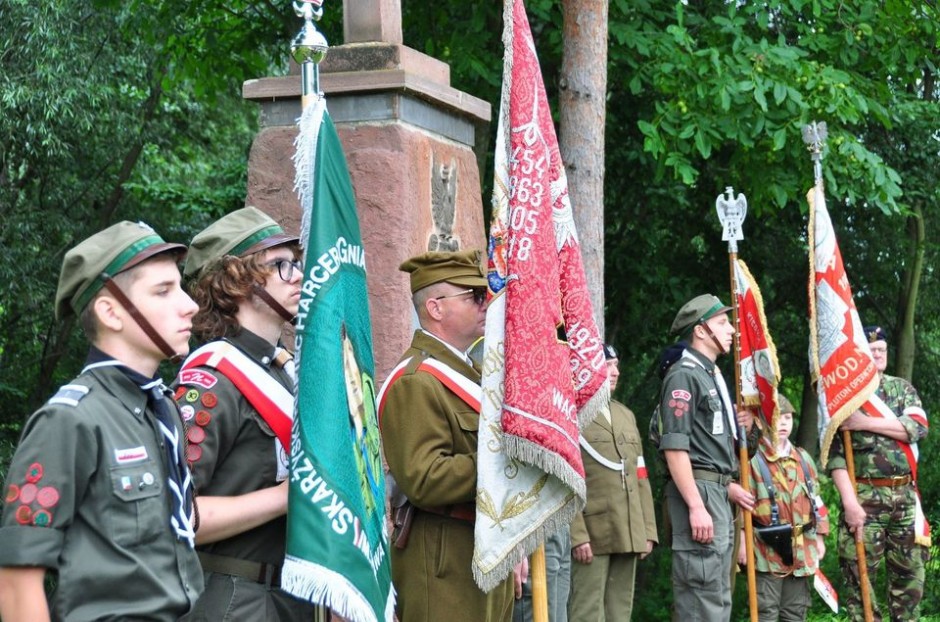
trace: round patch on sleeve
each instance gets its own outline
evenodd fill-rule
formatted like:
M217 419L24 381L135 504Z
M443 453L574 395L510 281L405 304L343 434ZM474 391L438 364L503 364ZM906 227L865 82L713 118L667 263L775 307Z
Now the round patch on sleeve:
M206 437L206 434L202 427L196 426L190 426L187 431L187 438L191 443L198 444L204 441Z
M17 509L15 513L15 518L18 523L22 525L27 525L31 523L32 519L32 511L28 505L20 505Z
M51 523L52 519L51 513L46 510L39 510L33 514L32 520L32 524L36 526L42 527L46 527Z
M201 458L202 448L198 445L192 444L187 446L186 451L186 457L188 462L193 463L197 462Z
M25 476L25 480L30 483L34 483L38 481L42 478L43 474L43 468L40 462L35 462L29 467Z
M191 389L186 391L185 396L186 401L191 403L195 403L199 398L199 391L195 389Z
M218 399L215 393L207 392L202 395L201 402L205 407L210 409L217 405Z
M211 420L211 415L208 411L204 410L196 411L195 418L195 423L200 426L204 426L208 425Z
M29 483L22 486L20 490L20 502L26 504L31 504L36 498L38 492L38 488L35 484Z
M39 490L37 494L37 500L40 506L44 508L52 508L57 504L60 498L59 492L55 487L47 486Z
M11 503L15 501L19 497L20 491L20 487L14 484L10 484L8 488L7 493L5 500L6 503Z
M180 407L180 412L182 417L184 421L190 421L194 417L195 411L194 407L190 404L185 404Z

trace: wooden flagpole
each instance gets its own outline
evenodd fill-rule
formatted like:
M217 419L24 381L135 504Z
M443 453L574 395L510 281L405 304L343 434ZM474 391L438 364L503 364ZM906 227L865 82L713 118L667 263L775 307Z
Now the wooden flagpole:
M549 622L548 614L547 595L547 584L545 550L545 545L543 540L532 554L530 570L532 590L533 622Z
M733 342L735 393L735 409L739 408L743 405L740 370L740 335L737 288L735 266L737 259L737 240L743 240L743 231L741 227L746 216L747 203L743 193L733 198L733 189L729 187L725 190L727 197L719 195L716 200L716 209L723 228L723 240L728 242L732 307L732 319L735 330ZM747 564L748 599L751 622L758 622L758 609L756 589L756 571L754 558L753 519L751 510L744 510L745 545ZM747 442L747 431L744 426L738 425L738 448L740 468L740 483L746 492L750 493L750 465ZM737 412L731 414L736 417Z

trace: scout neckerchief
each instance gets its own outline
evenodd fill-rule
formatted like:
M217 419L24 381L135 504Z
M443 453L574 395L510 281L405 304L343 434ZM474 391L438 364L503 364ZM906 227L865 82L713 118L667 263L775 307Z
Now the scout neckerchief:
M698 358L686 349L682 353L682 360L688 359L692 361L706 371L713 379L721 398L733 438L737 440L737 423L733 413L732 403L729 395L727 386L720 371L714 362L709 370Z
M176 422L181 422L179 415L170 406L168 391L161 378L149 378L107 355L92 346L83 372L104 367L115 367L142 390L148 399L148 405L156 415L158 427L164 437L167 456L168 488L171 492L172 509L170 517L171 526L177 538L187 542L191 548L194 547L195 534L194 522L193 486L189 470L183 463L182 441Z
M206 344L193 353L184 363L180 371L180 382L185 384L186 372L200 366L212 368L218 371L231 381L271 428L285 450L289 449L294 409L294 395L257 363L227 341L220 340ZM291 360L285 366L290 374Z
M915 490L915 520L914 531L916 543L930 547L931 541L930 526L923 511L919 490L916 485L917 479L918 448L916 443L909 443L895 439L906 458L910 468ZM871 417L893 420L898 420L897 416L893 411L877 394L873 394L861 407ZM921 416L926 424L926 413L923 409L915 407L909 407L902 413L911 416Z
M447 388L478 413L480 412L482 395L482 390L481 386L446 364L436 359L426 358L417 366L416 371L428 373L435 377ZM377 397L380 424L386 396L389 389L405 372L414 357L408 357L402 361L390 372Z

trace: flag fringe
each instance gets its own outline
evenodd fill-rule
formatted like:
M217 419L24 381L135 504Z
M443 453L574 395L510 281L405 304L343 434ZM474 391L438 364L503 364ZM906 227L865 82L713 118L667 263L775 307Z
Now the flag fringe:
M298 120L299 130L298 134L294 141L295 153L292 159L295 166L295 177L294 190L299 197L302 217L299 236L302 249L309 238L313 209L314 177L316 162L316 153L321 125L326 108L325 98L316 97L313 103L306 106Z
M322 565L313 563L291 555L286 555L283 567L281 583L281 589L298 598L327 607L351 622L378 622L370 605L361 592L344 576ZM385 621L390 622L394 619L395 590L393 586L386 604Z
M564 504L551 514L545 521L534 521L535 529L520 540L516 547L505 557L492 567L484 570L478 560L472 565L474 580L483 592L490 592L498 586L511 575L516 565L529 555L549 537L568 527L576 515L581 511L578 497L574 493L565 499Z
M567 461L554 452L546 452L545 447L527 439L509 434L504 434L502 440L504 453L511 458L519 460L555 477L573 491L583 503L586 498L586 485L583 477L576 472Z

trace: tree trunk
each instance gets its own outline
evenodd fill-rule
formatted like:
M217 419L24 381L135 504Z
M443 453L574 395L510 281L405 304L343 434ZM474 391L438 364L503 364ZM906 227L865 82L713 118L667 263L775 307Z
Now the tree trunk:
M914 205L912 214L908 219L908 234L909 248L907 265L903 278L903 288L900 294L895 353L895 375L911 380L915 356L914 319L924 261L925 245L925 227L922 210L919 205Z
M563 0L563 53L559 86L560 152L566 168L571 202L594 312L600 334L604 336L604 168L607 73L608 0Z
M804 375L804 387L800 402L799 415L799 425L795 432L790 436L794 445L805 448L819 463L818 398L808 370Z

